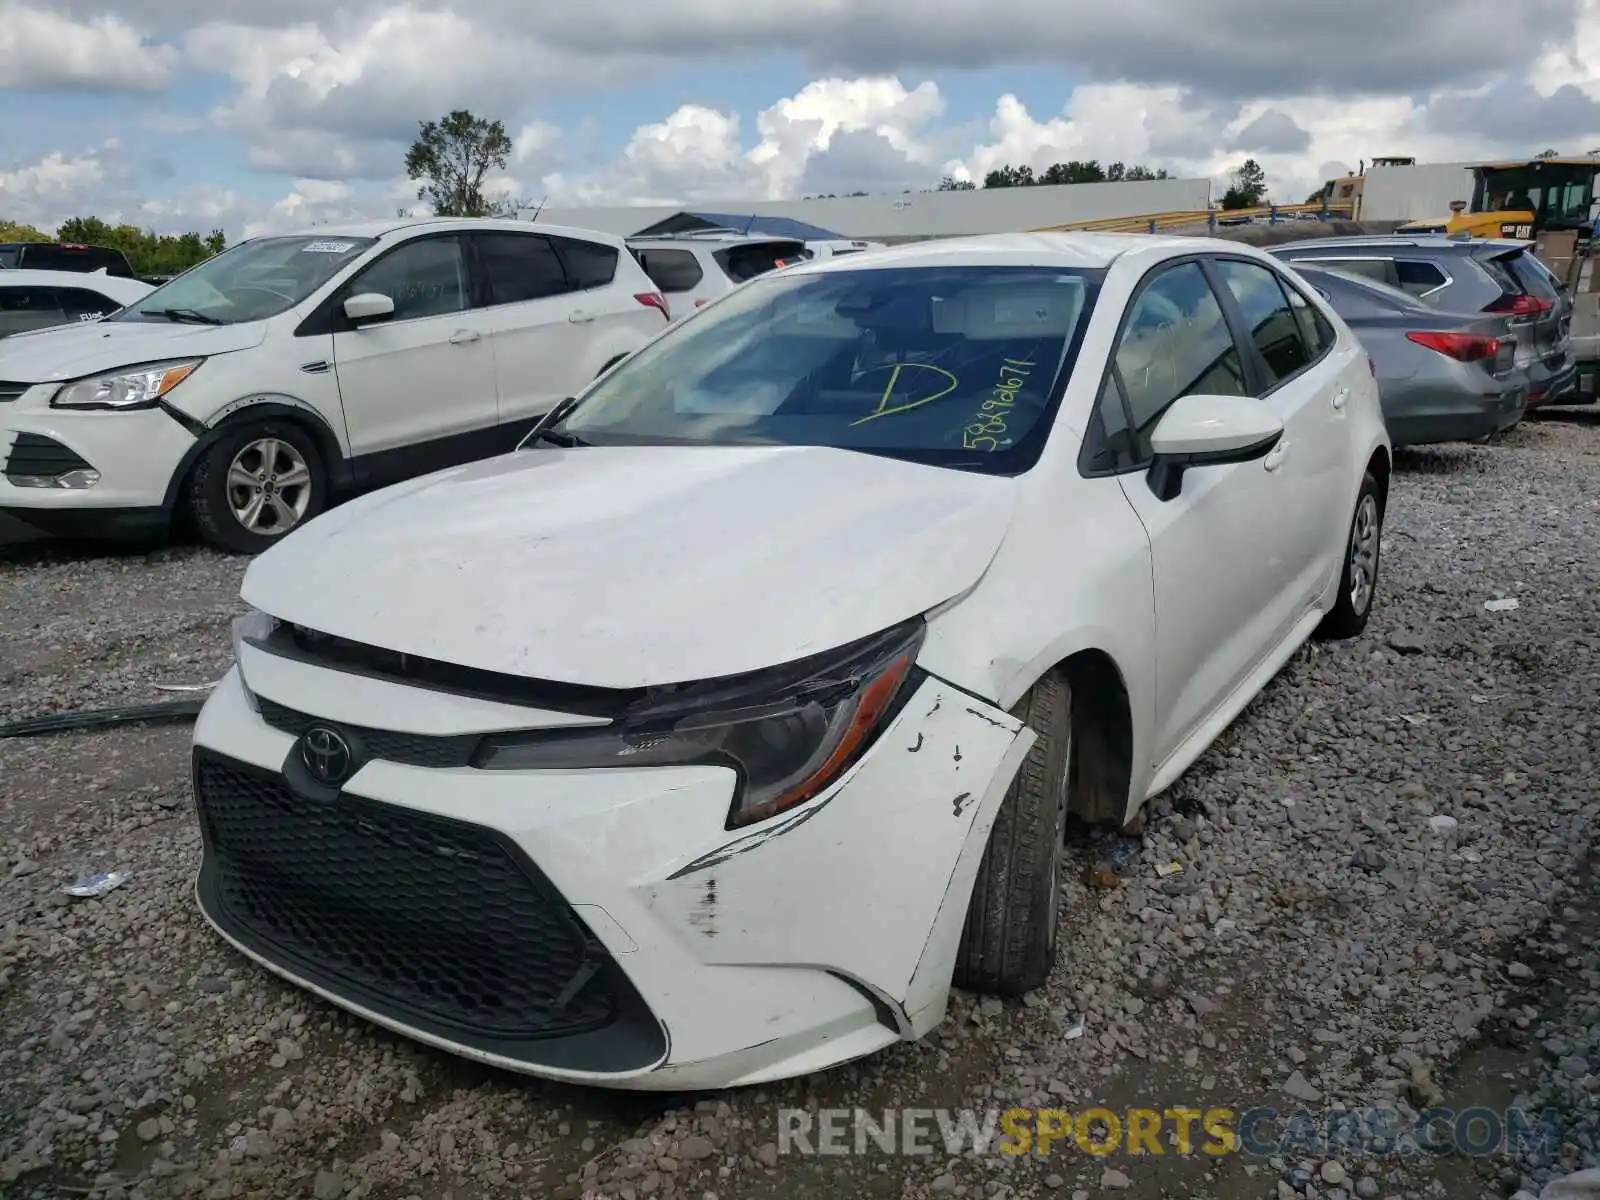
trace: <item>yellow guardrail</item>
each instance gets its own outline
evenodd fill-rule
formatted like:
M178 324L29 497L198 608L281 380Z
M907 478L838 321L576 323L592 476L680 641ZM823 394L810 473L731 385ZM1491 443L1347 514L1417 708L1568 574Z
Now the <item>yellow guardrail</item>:
M1351 217L1355 206L1347 204L1272 205L1240 210L1195 210L1159 212L1073 222L1037 228L1031 232L1055 232L1078 231L1151 233L1166 229L1214 223L1219 225L1243 219L1252 222L1263 220L1271 223L1280 218L1294 219L1302 215L1337 217Z

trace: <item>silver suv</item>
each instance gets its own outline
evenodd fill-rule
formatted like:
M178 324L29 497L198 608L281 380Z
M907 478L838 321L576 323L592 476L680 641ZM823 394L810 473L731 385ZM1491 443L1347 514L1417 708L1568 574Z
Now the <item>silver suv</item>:
M812 257L802 240L762 235L748 235L732 229L712 229L685 233L627 238L628 248L668 301L671 319L678 320L747 281L789 263Z
M1311 263L1369 277L1417 296L1436 309L1452 312L1482 312L1509 316L1517 336L1516 367L1527 372L1529 384L1528 408L1555 402L1576 389L1576 367L1570 336L1573 302L1568 288L1533 254L1531 242L1422 235L1418 236L1350 237L1311 240L1270 247L1269 252L1289 262Z

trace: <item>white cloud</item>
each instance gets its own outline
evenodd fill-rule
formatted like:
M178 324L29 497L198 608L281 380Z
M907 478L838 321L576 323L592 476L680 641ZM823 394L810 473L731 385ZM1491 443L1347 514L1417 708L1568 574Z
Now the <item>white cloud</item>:
M128 118L131 131L180 137L203 119L242 138L247 163L273 184L215 186L186 158L179 179L116 147L66 148L0 166L1 216L47 223L84 211L176 229L223 222L232 234L417 207L416 185L395 177L418 120L460 107L506 116L514 147L507 171L489 183L494 195L550 204L696 202L930 187L945 173L976 180L1005 163L1043 168L1065 159L1120 161L1223 182L1247 155L1260 161L1276 199L1296 202L1330 175L1376 155L1402 153L1433 161L1600 147L1600 0L1539 0L1511 34L1487 39L1473 14L1490 0L1421 0L1404 11L1355 0L1353 10L1298 12L1291 31L1257 0L1199 0L1181 11L1154 0L1070 12L1043 0L1016 0L1006 22L979 0L954 0L906 19L903 5L874 0L800 8L773 0L665 0L643 11L634 0L591 0L578 8L536 11L495 0L354 1L334 8L293 0L269 10L225 0L68 0L49 10L0 0L0 88L76 87L157 90L172 79L175 51L143 31L178 29L188 70L225 76L226 97L203 117L172 102ZM753 61L784 50L828 62L830 45L852 69L826 72L793 93L739 108L695 98L661 113L597 159L589 123L560 130L540 112L543 98L590 94L601 112L607 86L638 83L696 62ZM1081 82L1057 111L1029 110L1016 95L1002 95L980 120L952 119L932 65L992 63L1003 51L1013 62L1070 65ZM1450 9L1448 28L1427 25L1427 13ZM1337 48L1355 39L1367 55L1341 58ZM1345 82L1331 99L1332 71Z
M70 89L85 91L155 91L165 87L180 56L174 47L152 41L136 27L117 16L106 14L80 21L53 10L30 7L10 0L0 0L0 88L39 90Z

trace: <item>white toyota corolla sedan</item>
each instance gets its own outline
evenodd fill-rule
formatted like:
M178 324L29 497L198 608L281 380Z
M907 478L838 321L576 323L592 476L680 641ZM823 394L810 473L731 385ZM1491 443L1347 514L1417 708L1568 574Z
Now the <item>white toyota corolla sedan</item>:
M821 1069L924 1034L942 1020L951 984L1010 995L1041 985L1055 960L1065 815L1120 825L1184 771L1309 636L1352 637L1365 627L1374 593L1391 455L1368 358L1336 315L1283 264L1243 245L1200 239L1082 234L968 238L803 264L749 283L662 335L553 412L516 453L404 483L342 506L293 532L249 567L233 668L197 721L193 771L205 853L196 888L204 916L243 954L330 1001L425 1043L533 1075L618 1087L678 1090L753 1084Z

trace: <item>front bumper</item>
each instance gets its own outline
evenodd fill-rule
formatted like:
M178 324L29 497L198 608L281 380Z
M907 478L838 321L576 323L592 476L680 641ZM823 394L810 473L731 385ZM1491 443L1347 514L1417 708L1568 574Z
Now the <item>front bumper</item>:
M43 532L60 535L123 537L143 536L165 527L170 483L196 438L160 408L128 412L70 411L48 408L48 395L55 385L40 385L23 392L15 401L0 404L0 510ZM80 484L87 471L98 477L86 486L52 486L52 482L75 472Z
M999 801L1034 736L1007 714L932 678L924 681L868 754L811 804L734 834L723 829L732 791L732 773L710 766L592 771L485 771L455 764L464 726L507 727L445 696L383 681L330 687L329 671L247 649L202 711L195 732L196 799L205 850L196 893L203 915L230 943L274 972L374 1022L443 1049L526 1074L624 1088L669 1090L739 1086L808 1073L923 1034L941 1020L972 881ZM406 730L363 734L375 754L333 798L297 794L291 757L309 714L361 731L381 711ZM361 709L387 687L395 703Z

